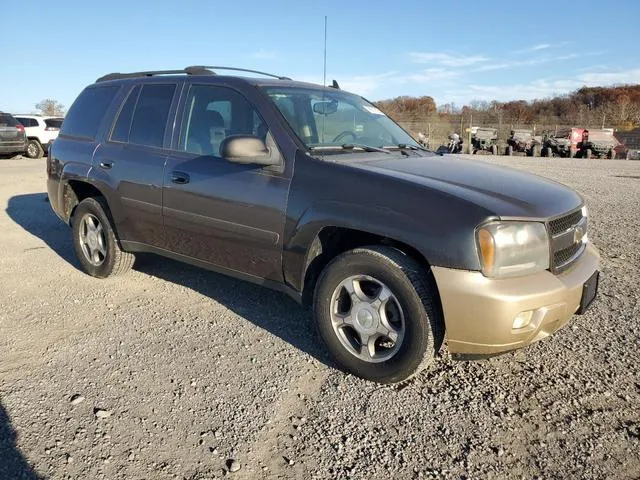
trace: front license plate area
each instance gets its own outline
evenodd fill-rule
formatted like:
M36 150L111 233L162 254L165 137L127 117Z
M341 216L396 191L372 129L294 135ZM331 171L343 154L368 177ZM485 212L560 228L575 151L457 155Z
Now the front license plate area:
M596 296L598 288L599 280L599 271L596 271L583 285L582 295L581 299L580 306L576 313L579 314L583 314L588 308Z

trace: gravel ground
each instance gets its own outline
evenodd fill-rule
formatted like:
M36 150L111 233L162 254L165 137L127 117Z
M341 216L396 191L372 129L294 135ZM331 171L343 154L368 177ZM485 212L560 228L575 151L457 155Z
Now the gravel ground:
M29 478L143 479L268 478L640 478L640 379L638 374L640 254L640 162L482 157L483 161L510 165L567 183L582 193L591 210L590 237L603 254L600 295L586 315L576 317L556 335L523 350L480 362L453 362L445 349L433 367L402 386L380 386L346 375L332 367L311 326L310 314L282 294L157 257L141 256L130 274L115 280L96 280L80 272L72 250L69 229L57 219L46 202L44 160L0 159L0 479Z

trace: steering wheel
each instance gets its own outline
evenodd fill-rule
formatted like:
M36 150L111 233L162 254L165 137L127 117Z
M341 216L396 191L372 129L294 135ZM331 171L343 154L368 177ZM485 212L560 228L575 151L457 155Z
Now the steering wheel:
M336 137L331 141L335 143L340 141L344 137L350 135L354 141L357 137L357 135L352 131L345 130L336 136Z

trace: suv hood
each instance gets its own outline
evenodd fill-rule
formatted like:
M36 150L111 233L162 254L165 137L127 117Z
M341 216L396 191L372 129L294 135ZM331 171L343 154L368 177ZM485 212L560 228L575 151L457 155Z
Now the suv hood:
M368 161L349 163L351 166L424 186L471 202L490 211L492 215L500 217L527 217L546 218L560 215L581 206L583 202L580 196L573 190L557 182L510 168L467 159L454 155L438 156L440 155L401 157L395 155Z

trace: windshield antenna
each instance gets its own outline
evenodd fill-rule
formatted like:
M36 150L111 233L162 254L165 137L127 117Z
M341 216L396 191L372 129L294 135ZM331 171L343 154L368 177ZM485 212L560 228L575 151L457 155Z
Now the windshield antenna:
M324 55L323 76L323 87L326 87L326 64L327 42L327 17L325 14L324 21Z

